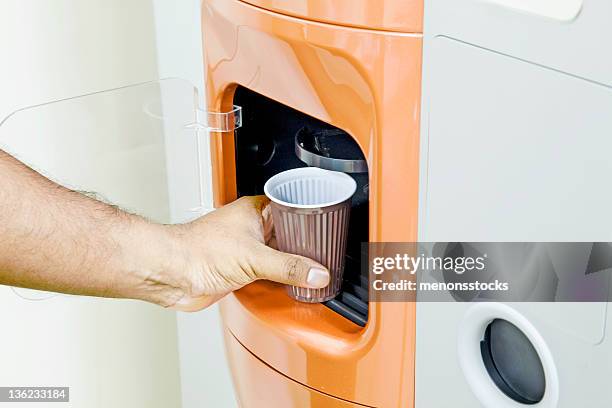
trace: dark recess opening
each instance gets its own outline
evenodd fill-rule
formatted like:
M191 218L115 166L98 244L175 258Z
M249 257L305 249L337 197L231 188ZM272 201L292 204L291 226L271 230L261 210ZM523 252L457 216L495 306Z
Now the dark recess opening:
M263 186L268 179L277 173L294 168L308 166L295 155L295 136L301 130L321 133L327 135L326 144L330 147L329 151L334 151L334 134L338 135L338 149L344 153L353 155L355 159L363 159L363 155L357 144L341 130L271 99L239 86L234 95L234 104L243 107L243 126L235 132L236 160L236 172L238 196L263 194ZM359 325L364 326L368 317L368 281L367 270L362 274L362 260L368 261L362 243L368 241L369 214L368 209L368 173L363 173L349 174L357 181L358 188L352 202L344 277L342 292L334 299L324 303L328 307ZM345 145L349 138L352 146Z

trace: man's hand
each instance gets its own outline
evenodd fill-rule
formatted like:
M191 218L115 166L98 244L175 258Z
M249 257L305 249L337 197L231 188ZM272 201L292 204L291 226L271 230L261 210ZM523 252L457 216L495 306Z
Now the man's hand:
M271 234L271 220L266 208L267 200L263 197L245 197L190 223L182 225L162 225L153 223L55 184L0 150L0 284L82 295L138 299L183 310L196 310L206 307L226 294L258 279L268 279L284 283L315 288L327 286L330 277L326 269L312 260L279 252L265 245Z
M161 281L166 280L182 289L183 294L172 306L177 309L186 311L199 310L213 303L230 292L259 279L266 279L292 285L314 288L326 287L329 282L329 273L323 266L307 258L280 252L266 245L273 237L273 228L266 196L255 197L244 197L189 224L168 226L170 232L175 238L177 254L175 258L177 263L167 271L161 271ZM176 295L169 291L169 298L163 302L171 305Z

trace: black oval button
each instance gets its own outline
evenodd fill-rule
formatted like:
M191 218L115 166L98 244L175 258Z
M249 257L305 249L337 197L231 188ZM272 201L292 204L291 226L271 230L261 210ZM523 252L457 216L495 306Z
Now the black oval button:
M540 402L544 395L546 384L543 366L539 356L532 343L521 330L511 323L502 319L495 319L488 325L483 339L480 344L482 358L488 373L499 389L510 398L518 402L531 405Z

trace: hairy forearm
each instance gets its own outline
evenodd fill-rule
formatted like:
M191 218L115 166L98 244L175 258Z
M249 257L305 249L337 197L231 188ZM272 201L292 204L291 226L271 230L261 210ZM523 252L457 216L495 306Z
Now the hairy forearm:
M164 305L171 305L183 295L182 282L173 282L165 273L166 267L165 262L173 257L175 248L173 241L162 225L153 224L140 217L126 213L112 206L100 202L55 184L0 150L0 284L95 296L136 298L155 302Z
M283 283L313 288L325 287L329 281L329 273L322 265L303 257L279 252L265 245L272 237L272 225L266 197L244 197L185 225L163 225L151 223L146 220L57 185L0 150L0 284L82 295L139 299L183 310L198 310L211 304L230 292L259 279L268 279Z

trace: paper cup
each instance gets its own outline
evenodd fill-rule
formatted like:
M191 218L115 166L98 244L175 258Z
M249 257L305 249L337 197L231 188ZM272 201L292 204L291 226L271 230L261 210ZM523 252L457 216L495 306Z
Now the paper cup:
M327 287L320 289L312 289L288 286L288 294L296 300L312 303L326 301L335 297L341 289L351 203L351 198L356 190L357 184L348 174L310 167L289 170L278 174L269 179L264 186L264 192L271 201L271 208L276 237L279 250L311 258L327 267L330 273L330 282Z

